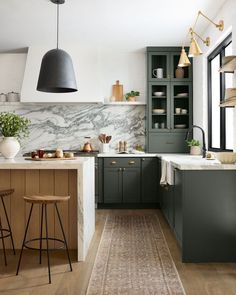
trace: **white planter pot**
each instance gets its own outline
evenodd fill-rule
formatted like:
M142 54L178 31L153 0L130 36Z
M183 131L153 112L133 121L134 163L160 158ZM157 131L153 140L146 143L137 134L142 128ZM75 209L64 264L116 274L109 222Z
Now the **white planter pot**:
M199 146L191 146L190 150L190 154L193 155L201 155L201 147Z
M20 145L17 139L18 138L12 137L4 137L2 141L0 143L0 151L5 158L10 159L14 158L19 151L20 149Z

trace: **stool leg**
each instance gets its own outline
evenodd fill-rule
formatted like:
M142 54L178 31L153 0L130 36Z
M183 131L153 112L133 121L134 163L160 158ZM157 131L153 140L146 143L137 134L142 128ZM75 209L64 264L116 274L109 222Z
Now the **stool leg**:
M13 239L12 232L8 216L7 212L3 198L2 196L1 198L2 203L4 210L5 214L8 225L8 228L10 232L10 236L13 250L15 256L16 253L15 252L14 242Z
M43 221L44 207L42 203L41 208L41 221L40 236L40 251L39 264L41 264L42 258L42 237L43 225Z
M34 204L32 202L29 215L26 227L24 236L21 249L20 255L18 263L16 275L18 275L21 261L22 257L23 249L24 247L27 234L30 221L31 217Z
M47 215L47 204L43 205L45 206L45 217L46 233L46 238L47 254L48 268L49 284L51 284L51 279L50 264L49 252L48 237L48 230Z
M4 240L3 235L4 234L2 228L1 217L0 220L0 229L2 241L3 250L4 258L5 266L7 266L7 261L6 257L5 244Z
M70 258L69 254L68 247L64 231L62 223L58 209L56 202L55 204L56 210L60 225L63 236L66 249L68 259L70 267L71 272L72 271L72 267Z

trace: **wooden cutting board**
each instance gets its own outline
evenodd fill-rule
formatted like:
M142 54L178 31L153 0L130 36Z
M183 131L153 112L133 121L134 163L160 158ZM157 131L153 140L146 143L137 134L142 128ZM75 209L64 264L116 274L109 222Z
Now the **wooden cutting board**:
M123 85L119 84L119 80L117 80L115 85L112 86L112 97L115 97L115 101L121 101L125 100L123 98Z
M79 158L77 157L69 158L65 158L65 157L63 158L25 158L25 160L38 161L53 161L68 160L75 160Z

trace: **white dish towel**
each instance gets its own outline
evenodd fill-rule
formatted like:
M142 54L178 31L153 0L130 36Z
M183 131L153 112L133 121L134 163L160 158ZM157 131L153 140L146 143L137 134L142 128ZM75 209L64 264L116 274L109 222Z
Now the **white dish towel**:
M161 164L162 165L161 170L161 175L160 184L163 185L174 185L174 171L173 167L169 161L162 159Z

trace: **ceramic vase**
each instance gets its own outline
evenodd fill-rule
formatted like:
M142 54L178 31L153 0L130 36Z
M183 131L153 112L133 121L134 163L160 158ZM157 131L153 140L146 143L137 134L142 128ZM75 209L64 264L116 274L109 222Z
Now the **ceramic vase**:
M12 137L4 137L0 143L0 151L5 158L9 159L13 159L19 151L20 149L20 145L17 139L18 138Z
M110 152L109 143L102 143L101 146L101 153L109 153Z
M176 78L180 79L184 78L184 69L182 67L178 67L175 71L175 74Z
M191 146L190 150L190 154L193 155L201 155L201 147L199 146Z

